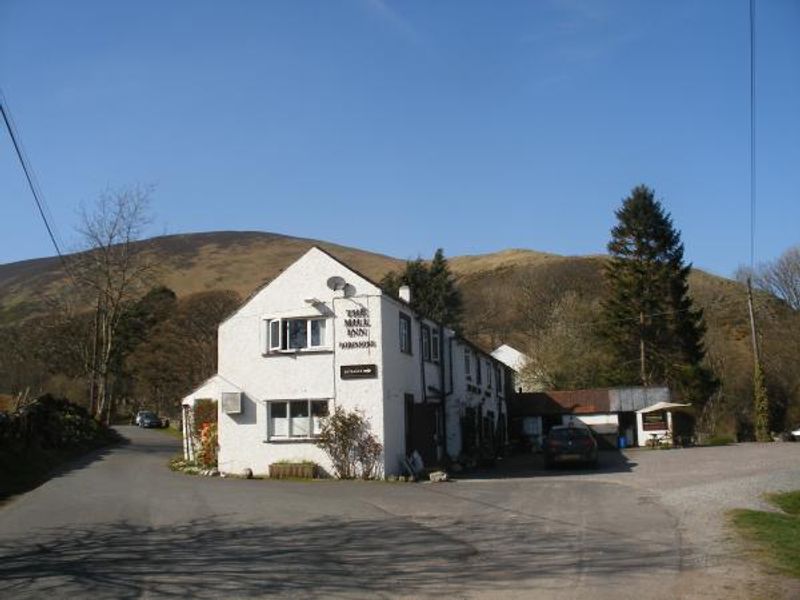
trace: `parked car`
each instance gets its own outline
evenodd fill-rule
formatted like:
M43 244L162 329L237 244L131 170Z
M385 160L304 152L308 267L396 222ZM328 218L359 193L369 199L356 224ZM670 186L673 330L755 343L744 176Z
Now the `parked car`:
M558 463L581 463L596 467L598 462L598 444L589 428L581 426L565 425L552 427L544 440L543 445L544 458L546 467L551 468Z
M800 426L798 426L798 427L791 431L791 434L796 441L800 441Z
M139 419L139 427L146 428L160 428L164 426L162 419L155 414L154 412L150 411L142 411L141 416Z
M137 412L134 418L134 424L138 426L141 426L141 420L144 415L151 411L146 411L142 410Z

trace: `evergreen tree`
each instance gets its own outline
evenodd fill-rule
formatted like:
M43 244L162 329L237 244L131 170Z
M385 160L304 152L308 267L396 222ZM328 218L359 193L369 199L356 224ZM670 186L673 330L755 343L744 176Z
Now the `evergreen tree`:
M460 330L463 311L462 299L442 248L436 250L430 264L420 258L407 262L404 271L400 273L390 272L380 282L382 288L389 294L397 296L401 285L408 285L411 290L411 305L414 310L426 317L441 323L456 330Z
M683 262L684 247L669 215L655 198L653 190L641 185L633 189L616 213L618 223L612 230L608 249L611 256L605 271L609 294L604 306L602 332L611 344L616 360L615 381L619 384L667 384L683 392L688 400L703 403L714 389L715 383L710 373L702 364L705 354L703 339L705 328L702 311L694 308L687 283L691 267Z

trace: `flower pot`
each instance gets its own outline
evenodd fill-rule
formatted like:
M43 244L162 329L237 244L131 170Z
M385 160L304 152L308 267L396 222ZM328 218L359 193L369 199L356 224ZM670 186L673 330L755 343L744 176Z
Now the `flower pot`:
M280 479L293 478L299 478L310 479L316 477L316 465L303 463L275 463L268 466L270 478Z

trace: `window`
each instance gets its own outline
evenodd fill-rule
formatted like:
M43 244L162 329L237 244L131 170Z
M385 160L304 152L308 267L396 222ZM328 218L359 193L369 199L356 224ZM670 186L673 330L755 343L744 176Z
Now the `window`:
M281 348L281 324L280 320L273 320L269 322L269 342L268 347L269 351L279 351Z
M482 385L482 364L480 359L477 355L476 358L476 381L477 385Z
M314 347L318 347L325 346L325 341L326 323L324 319L315 319L310 321L310 341L309 346Z
M306 349L327 348L326 329L326 320L319 318L300 318L298 319L278 319L270 320L268 326L268 342L267 347L269 352L289 352Z
M430 328L426 325L421 325L422 343L422 349L423 359L428 361L431 360L431 333Z
M400 343L400 351L409 354L412 354L411 335L411 319L407 314L400 313L399 325Z
M467 379L471 379L471 353L469 348L465 348L464 353L465 363L465 374Z
M287 402L273 402L269 404L270 437L289 437L289 422L287 418Z
M440 338L438 329L434 328L432 331L431 340L431 357L433 361L438 363L440 359Z
M666 411L654 411L656 412L643 413L642 416L643 431L653 431L668 430L668 423Z
M328 416L328 400L295 400L291 401L268 402L269 439L311 438L319 435L322 425L322 419Z
M284 334L284 338L288 340L288 349L301 349L308 346L308 322L304 319L292 319L283 321L285 330Z
M322 427L322 419L328 416L328 400L313 400L311 403L311 436L317 436L320 434Z
M503 374L502 370L499 366L497 367L496 368L496 376L498 392L501 394L503 393Z
M492 381L493 371L492 367L491 362L487 361L486 364L486 372L487 388L491 389L492 387Z

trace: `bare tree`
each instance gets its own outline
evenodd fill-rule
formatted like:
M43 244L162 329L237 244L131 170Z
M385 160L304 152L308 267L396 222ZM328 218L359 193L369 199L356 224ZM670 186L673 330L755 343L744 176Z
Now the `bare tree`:
M757 287L770 293L784 300L795 310L800 310L800 245L788 249L776 260L759 266L754 278L754 282Z
M740 265L735 274L735 279L742 283L746 283L749 277L752 281L754 287L758 289L769 293L783 300L794 310L800 310L800 245L788 249L779 257L773 261L759 264L755 269Z
M596 298L586 298L573 291L567 291L555 302L537 335L532 337L526 349L531 361L522 369L521 380L524 386L530 389L577 389L605 386L607 374L612 368L611 355L598 334L597 315L600 311L600 301Z
M138 242L149 220L150 189L133 187L121 190L109 190L101 194L92 207L82 209L79 230L85 250L77 255L73 265L74 275L82 289L94 305L93 340L90 362L90 408L99 419L110 420L113 400L109 388L110 366L117 339L118 326L126 303L141 295L146 284L151 284L155 266L148 257L142 244Z

